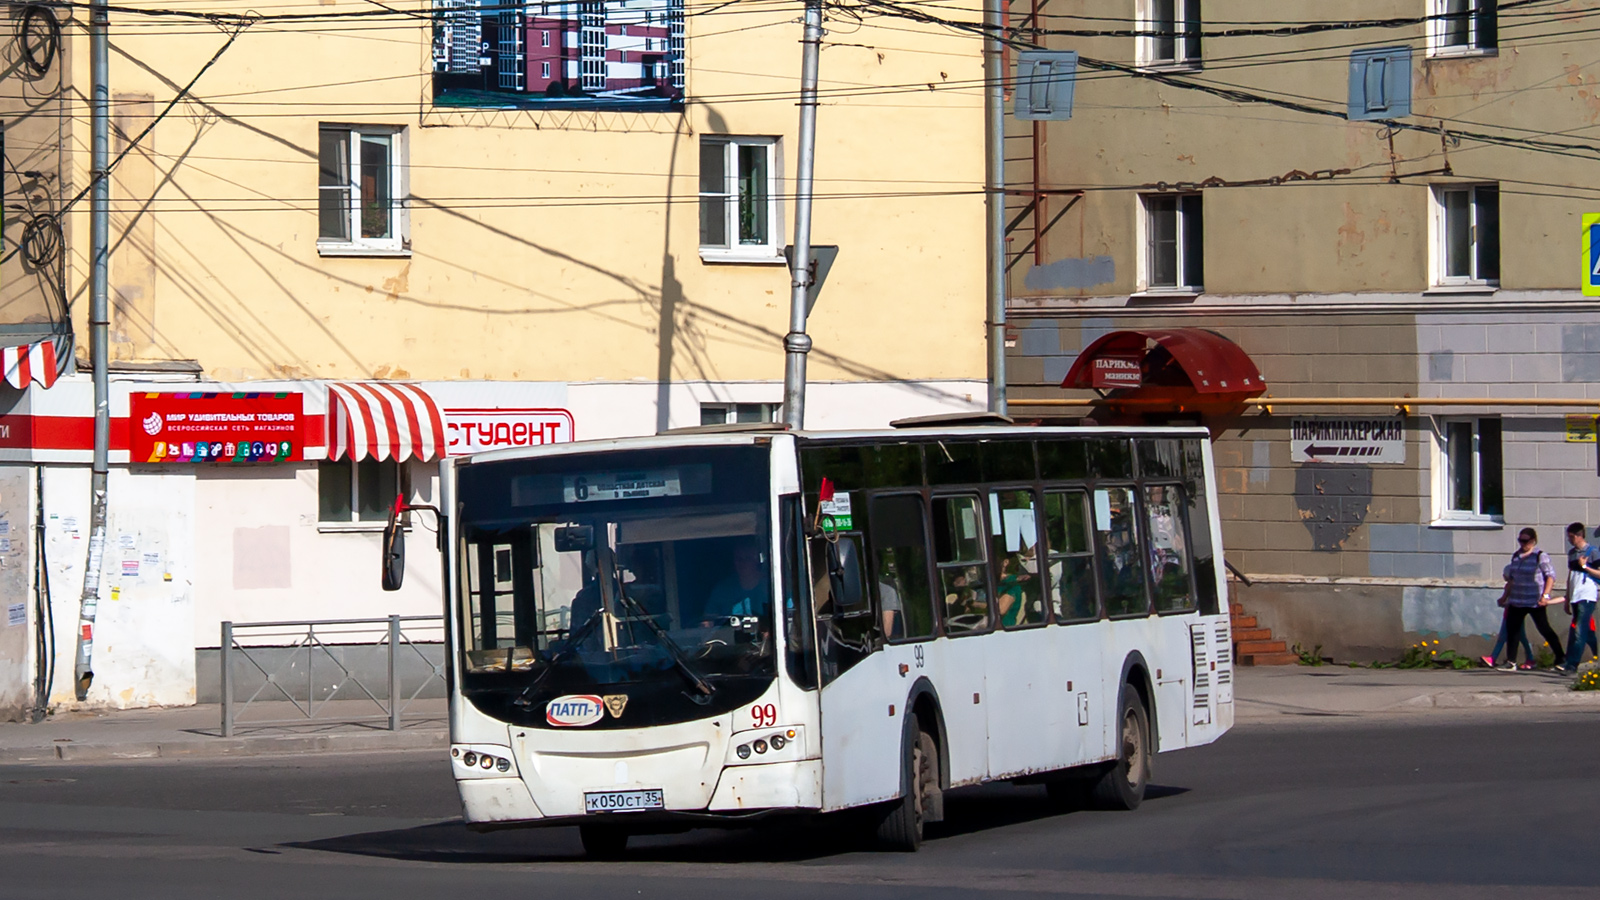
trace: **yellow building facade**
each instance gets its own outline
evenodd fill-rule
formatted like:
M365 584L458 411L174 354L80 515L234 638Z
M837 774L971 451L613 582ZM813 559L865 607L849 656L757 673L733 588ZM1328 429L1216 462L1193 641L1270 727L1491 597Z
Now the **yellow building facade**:
M512 6L280 2L264 7L218 1L210 4L137 3L111 14L111 518L89 705L132 706L214 700L219 622L437 613L437 565L417 560L403 592L383 595L375 577L381 511L397 490L422 503L437 498L437 457L499 446L626 435L779 415L791 282L782 249L793 240L802 3L657 0ZM895 418L985 407L981 61L976 42L930 26L852 35L859 25L832 19L822 47L813 242L840 248L810 320L808 428L879 426ZM69 702L88 513L90 76L87 8L12 7L4 55L5 251L0 267L0 345L49 344L62 358L60 379L0 386L0 512L20 524L8 545L28 577L27 634L38 633L53 606L56 679L40 691L0 677L0 711ZM263 392L299 410L294 439L243 466L178 442L149 449L156 423L139 404L216 401ZM393 396L407 384L401 423L351 441L359 396ZM42 661L20 628L1 636L0 657L36 673ZM435 417L433 436L403 435L406 414Z

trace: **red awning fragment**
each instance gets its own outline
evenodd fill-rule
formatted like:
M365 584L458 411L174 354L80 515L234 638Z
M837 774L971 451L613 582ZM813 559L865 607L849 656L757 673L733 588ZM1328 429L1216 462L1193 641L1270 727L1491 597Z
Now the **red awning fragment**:
M1143 354L1144 384L1150 388L1189 388L1195 395L1229 395L1244 398L1258 396L1265 391L1266 385L1254 363L1240 347L1216 332L1195 328L1127 330L1111 332L1095 340L1078 356L1061 385L1066 389L1091 389L1093 360L1102 356L1126 357L1130 354ZM1145 388L1128 388L1128 392Z

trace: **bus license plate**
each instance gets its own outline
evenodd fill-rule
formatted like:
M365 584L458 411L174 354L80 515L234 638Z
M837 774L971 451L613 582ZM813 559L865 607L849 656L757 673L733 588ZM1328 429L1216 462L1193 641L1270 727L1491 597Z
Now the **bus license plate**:
M662 789L647 789L641 790L598 792L585 792L585 813L601 813L638 811L664 808L664 798Z

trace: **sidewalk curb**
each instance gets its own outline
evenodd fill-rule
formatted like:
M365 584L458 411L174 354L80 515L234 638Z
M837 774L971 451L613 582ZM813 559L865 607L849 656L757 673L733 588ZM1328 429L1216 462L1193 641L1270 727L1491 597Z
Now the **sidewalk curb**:
M34 747L0 748L0 763L81 762L145 759L198 759L320 752L345 752L444 749L448 748L448 732L440 730L390 733L222 738L157 742L130 742L109 744L65 743Z
M1550 691L1531 691L1448 691L1418 696L1394 705L1391 709L1418 708L1458 709L1465 708L1492 708L1518 706L1543 706L1548 707L1594 705L1600 708L1600 692Z

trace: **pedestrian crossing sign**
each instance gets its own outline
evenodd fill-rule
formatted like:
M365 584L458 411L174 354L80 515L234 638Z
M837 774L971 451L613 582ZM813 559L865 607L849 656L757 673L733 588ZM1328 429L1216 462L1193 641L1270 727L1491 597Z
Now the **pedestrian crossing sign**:
M1582 293L1586 296L1600 296L1600 213L1583 214L1581 241L1585 272L1582 282Z

